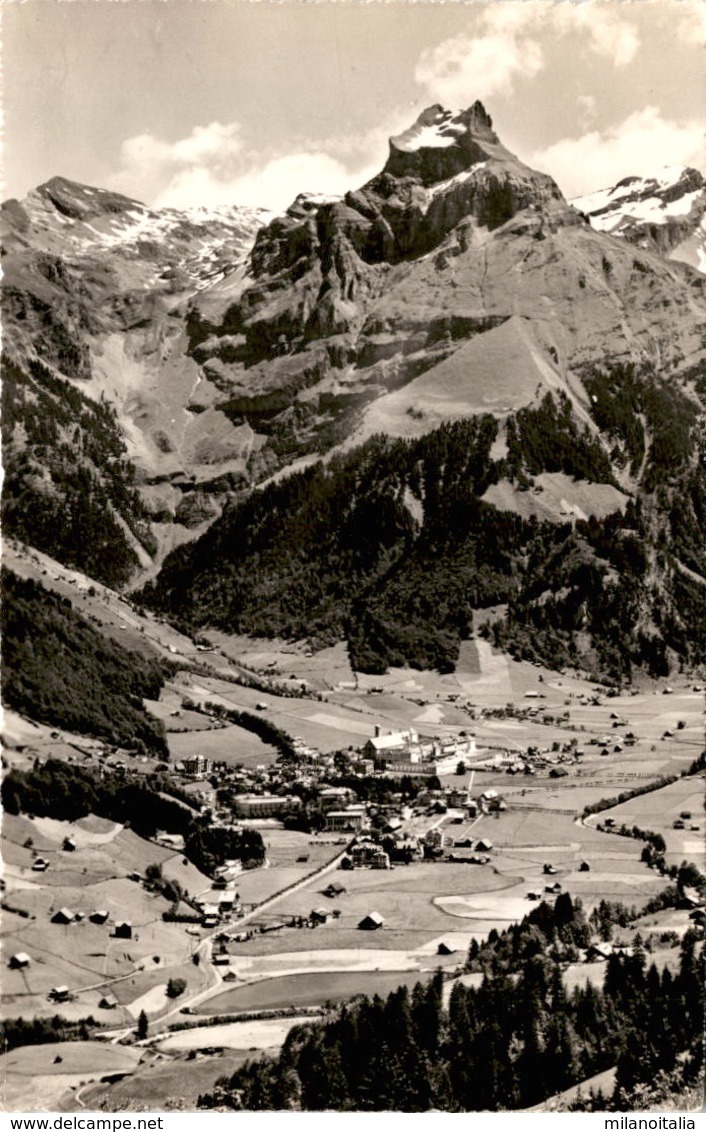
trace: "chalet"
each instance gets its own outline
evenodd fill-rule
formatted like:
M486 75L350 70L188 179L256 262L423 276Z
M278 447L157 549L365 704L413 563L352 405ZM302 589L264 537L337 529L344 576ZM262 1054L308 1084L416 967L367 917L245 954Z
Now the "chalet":
M118 999L112 994L108 993L101 998L99 1002L99 1008L106 1009L115 1009L118 1005Z
M397 834L402 828L403 823L399 817L391 817L382 827L384 834Z
M696 888L684 885L679 887L679 894L682 905L688 908L696 908L703 907L704 903L704 899Z
M428 847L433 849L438 848L443 848L445 841L445 837L441 829L437 828L429 829L424 837L424 842Z
M606 961L613 952L613 946L609 943L601 942L590 946L587 950L586 957L587 961Z
M543 873L546 875L553 875L557 873L557 867L549 863L545 863L543 866Z
M503 796L493 789L489 789L480 795L480 807L482 812L486 814L507 810L507 804Z
M228 952L224 950L213 952L211 959L212 964L221 966L222 965L230 965L230 956Z
M451 787L444 790L445 799L448 805L452 807L463 807L467 801L467 790L460 787Z
M351 849L351 859L354 868L368 867L376 869L389 869L390 865L389 855L382 848L382 847L371 841L365 841L354 845Z
M99 925L105 924L109 918L109 911L102 909L95 910L89 914L89 920L93 923Z
M545 886L544 893L553 894L557 894L561 892L562 888L561 884L558 882L553 883L555 884Z
M357 925L359 930L377 930L383 927L385 922L383 917L377 912L373 911L365 916Z
M42 872L47 870L49 866L49 861L42 857L38 857L32 864L32 871Z
M115 924L114 937L116 938L129 939L133 939L133 928L131 922L127 921L122 921Z
M183 835L175 834L170 834L160 830L156 835L155 839L156 843L166 848L181 852L184 848L184 839Z
M201 924L204 928L209 929L217 927L219 922L219 917L215 914L209 913L202 916Z
M437 954L443 956L447 956L453 954L456 950L455 948L443 941L438 944L437 950Z
M309 921L313 927L320 924L325 924L328 920L330 915L329 910L322 908L311 910Z
M470 849L454 849L448 856L449 863L459 863L477 865L485 865L489 863L490 857Z
M584 860L580 863L579 870L581 872L589 872L591 867L589 861Z
M214 916L218 917L220 910L220 905L214 901L207 900L195 897L194 902L201 912L203 916Z
M72 852L76 851L77 846L75 840L68 836L64 838L62 847L64 851L68 852Z
M68 924L74 922L74 913L69 908L63 907L58 909L51 918L51 923Z
M339 897L346 893L347 889L344 885L338 882L331 882L324 891L324 895L331 898Z
M476 850L483 852L487 852L493 850L493 843L490 839L486 838L482 838L477 841L475 846Z
M52 988L49 994L49 998L53 1001L57 1003L67 1002L70 997L70 988L66 984Z
M31 960L29 955L23 952L19 952L11 956L9 963L10 968L15 969L25 969L30 966Z
M422 859L423 855L423 849L418 840L414 838L405 837L396 839L393 846L390 851L392 859L405 863L409 863L414 860Z

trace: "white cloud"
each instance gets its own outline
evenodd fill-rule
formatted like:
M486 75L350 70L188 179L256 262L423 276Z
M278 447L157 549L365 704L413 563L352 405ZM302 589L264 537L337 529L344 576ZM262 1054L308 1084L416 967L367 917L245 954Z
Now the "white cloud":
M624 67L634 60L639 47L639 36L634 26L610 4L600 0L578 3L573 0L504 0L488 6L476 19L473 31L457 35L423 51L415 71L415 80L433 96L450 106L465 105L476 96L484 98L497 94L507 96L512 93L517 80L535 78L546 66L545 50L548 45L570 35L578 38L582 48L609 60L616 67Z
M496 33L472 38L462 35L446 40L433 49L424 50L415 72L416 81L444 104L452 108L465 107L476 93L486 98L498 93L507 95L512 92L516 77L533 78L544 68L543 54L537 41L525 39L520 47L518 39L512 34Z
M577 101L581 119L581 124L585 129L595 120L597 111L597 101L594 95L586 93L578 96Z
M445 40L434 48L424 50L415 69L415 81L429 92L430 97L437 99L450 108L465 107L477 94L485 98L497 94L510 95L516 78L533 78L544 68L544 58L539 42L526 38L521 40L518 32L513 29L504 29L496 32L488 31L474 37L464 34Z
M690 46L706 46L706 6L702 0L679 0L670 8L669 15L671 28L676 34L680 41Z
M156 207L186 208L196 205L211 207L227 204L259 206L278 211L284 211L300 192L307 191L336 195L358 187L380 170L387 156L387 136L410 124L416 112L408 112L401 116L394 115L384 124L359 135L343 135L319 142L298 140L290 153L274 153L248 148L243 141L239 124L214 122L206 126L195 126L187 137L169 143L147 132L129 138L121 145L121 168L106 180L109 187L139 198Z
M205 126L195 126L188 136L169 143L149 133L139 134L125 140L121 147L121 167L108 181L109 187L133 194L151 201L172 181L198 179L200 172L207 170L216 178L228 179L236 171L243 149L239 123L225 124L215 121Z
M208 167L200 166L179 172L159 194L154 202L156 207L170 207L183 208L199 204L210 206L233 204L264 207L276 211L284 211L299 193L308 191L334 195L341 195L369 178L376 170L362 171L356 174L349 171L343 163L323 152L299 152L273 158L254 160L236 176L226 179L219 178Z
M564 138L543 149L536 151L527 158L532 165L551 174L569 198L612 185L627 175L652 175L665 166L691 165L703 169L706 164L706 152L703 121L692 119L679 123L664 118L657 107L651 106L632 114L620 123L602 131L592 130L577 138Z
M386 161L388 137L411 125L418 111L409 108L392 113L375 127L353 134L342 134L322 140L293 138L291 152L263 151L243 140L239 123L210 122L209 126L195 126L187 137L166 141L151 134L140 134L123 141L120 151L120 169L105 180L107 187L124 192L158 208L186 208L198 205L209 207L228 204L258 206L282 213L301 192L320 192L327 195L343 195L346 190L360 187L382 168Z
M558 35L578 33L585 36L588 49L612 62L615 67L627 66L635 57L639 47L639 36L634 26L617 12L614 3L607 4L598 0L591 2L577 3L570 0L562 0L551 5L550 25Z

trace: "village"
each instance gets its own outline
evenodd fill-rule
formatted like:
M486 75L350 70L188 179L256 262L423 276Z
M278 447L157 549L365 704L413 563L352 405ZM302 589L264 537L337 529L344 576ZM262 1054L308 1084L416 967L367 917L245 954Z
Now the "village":
M610 952L647 946L658 965L674 966L683 932L703 924L704 799L702 771L693 770L703 749L703 683L683 678L615 689L577 673L558 673L500 656L483 640L466 644L456 674L392 671L387 677L353 677L341 647L322 651L211 634L196 642L135 608L131 603L64 571L51 580L106 631L177 660L179 667L149 709L164 725L170 756L161 761L143 751L71 734L5 713L5 766L29 768L55 758L106 783L160 781L160 799L181 808L188 821L228 836L257 833L263 841L262 859L228 858L205 871L187 857L184 836L166 827L145 838L125 823L92 814L73 821L6 814L3 825L4 1019L93 1019L90 1042L60 1042L66 1075L85 1044L100 1072L82 1066L80 1100L150 1099L199 1051L192 1102L208 1073L213 1081L258 1048L275 1048L293 1021L361 993L380 993L428 979L440 968L448 986L480 977L467 965L471 945L518 922L534 908L567 895L581 901L593 929L590 945L564 957L566 986L601 981ZM59 1072L38 1062L34 1068L52 1102L80 1108ZM7 1079L20 1098L27 1080L10 1070ZM40 575L48 560L21 563ZM136 1035L143 1014L148 1036ZM661 904L669 885L676 896Z

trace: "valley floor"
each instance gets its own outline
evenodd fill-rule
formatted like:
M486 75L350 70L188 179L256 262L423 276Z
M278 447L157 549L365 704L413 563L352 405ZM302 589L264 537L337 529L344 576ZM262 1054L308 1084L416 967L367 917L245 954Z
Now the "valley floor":
M90 816L74 823L7 815L2 829L5 876L2 934L5 956L26 952L33 958L29 968L5 971L2 1017L94 1017L105 1037L132 1034L140 1009L149 1017L149 1037L138 1045L69 1042L51 1046L22 1047L0 1058L5 1108L160 1107L177 1095L185 1108L244 1060L246 1049L276 1049L299 1017L358 993L379 993L429 977L440 965L450 978L475 979L462 972L470 942L522 919L549 880L583 901L587 914L603 900L619 901L640 911L668 882L641 860L643 841L610 831L624 824L663 834L667 866L689 862L704 869L704 780L689 776L619 804L617 795L686 771L703 749L704 687L684 676L625 689L617 695L572 672L560 674L501 655L481 640L464 643L458 670L450 676L399 669L379 678L353 674L342 645L312 655L305 646L212 635L208 644L196 644L113 593L39 555L10 546L8 565L65 595L109 636L181 664L151 711L166 724L172 761L198 755L263 771L275 763L276 750L252 733L209 717L206 702L261 715L322 755L363 744L374 732L414 727L427 736L475 735L478 752L463 773L442 778L442 785L502 793L507 809L470 820L454 806L433 817L417 808L404 817L404 831L415 838L437 825L451 844L473 837L491 842L488 864L424 860L385 871L336 869L348 837L288 832L271 820L260 824L268 858L264 866L236 877L244 913L224 926L229 935L227 965L212 963L214 930L162 921L165 902L139 881L148 865L157 863L193 896L212 894L211 881L173 849L144 839L118 824ZM117 761L96 742L34 723L7 711L3 731L8 765L22 767L49 755L89 766ZM618 932L617 940L629 946L639 930L658 966L676 966L678 941L691 924L687 907L646 914ZM132 939L119 939L88 917L98 908L133 925ZM253 672L281 687L289 680L307 689L300 698L237 683ZM595 961L574 964L565 971L566 985L602 980L603 966ZM512 771L512 756L533 746L546 754L532 776ZM338 913L317 928L290 926L322 906ZM72 1000L59 1008L46 997L61 983L71 988ZM175 1003L165 997L167 981L184 977L187 989ZM384 918L381 930L364 932L356 925L374 910ZM80 922L52 922L62 907L83 913ZM346 891L333 900L322 893L329 882L341 878ZM586 818L585 807L612 798L616 805ZM51 861L45 874L32 869L38 853ZM138 771L141 762L121 751L121 762ZM169 1026L189 1021L194 1027L170 1033ZM238 1015L264 1014L259 1021L236 1020ZM62 849L69 834L76 850ZM120 1073L112 1085L100 1079ZM186 698L198 709L182 710ZM101 1007L107 993L116 1001Z

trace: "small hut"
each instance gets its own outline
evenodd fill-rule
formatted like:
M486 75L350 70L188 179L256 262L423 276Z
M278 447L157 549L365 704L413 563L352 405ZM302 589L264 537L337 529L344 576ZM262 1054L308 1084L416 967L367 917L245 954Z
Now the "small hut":
M373 911L365 916L358 924L358 930L376 930L382 928L385 922L383 917L377 912Z

